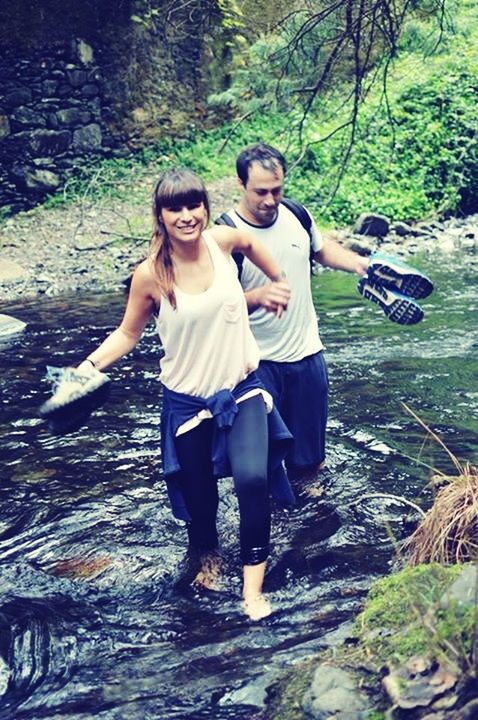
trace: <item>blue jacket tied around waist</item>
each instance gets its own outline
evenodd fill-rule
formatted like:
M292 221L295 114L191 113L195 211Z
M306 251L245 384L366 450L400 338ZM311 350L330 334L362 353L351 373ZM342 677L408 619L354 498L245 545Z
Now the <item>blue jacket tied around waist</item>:
M227 477L232 474L226 449L226 432L232 425L238 411L237 400L252 389L264 387L255 373L252 373L231 390L221 390L208 398L204 398L175 392L163 386L163 402L161 414L161 449L164 472L173 513L176 518L188 522L190 519L181 490L178 475L180 469L175 446L175 436L179 427L203 409L207 409L211 412L214 422L212 449L213 472L216 478ZM280 504L290 505L295 502L295 497L282 464L293 438L277 410L274 406L267 416L269 443L268 466L270 493Z

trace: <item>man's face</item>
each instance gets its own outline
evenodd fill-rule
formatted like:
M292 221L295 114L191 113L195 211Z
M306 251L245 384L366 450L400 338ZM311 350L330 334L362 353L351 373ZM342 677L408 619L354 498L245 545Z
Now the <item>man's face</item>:
M246 220L259 225L269 225L274 221L279 203L283 195L284 174L282 167L278 164L266 170L259 162L254 162L250 165L248 179L245 186L241 184L243 192L243 196L240 206Z

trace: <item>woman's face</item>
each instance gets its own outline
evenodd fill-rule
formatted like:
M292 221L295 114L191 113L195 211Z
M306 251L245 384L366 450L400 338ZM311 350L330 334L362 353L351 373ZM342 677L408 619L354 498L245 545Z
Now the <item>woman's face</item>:
M196 202L183 205L164 207L161 210L161 218L168 236L171 240L179 242L193 242L199 240L201 234L207 223L207 213L203 202Z

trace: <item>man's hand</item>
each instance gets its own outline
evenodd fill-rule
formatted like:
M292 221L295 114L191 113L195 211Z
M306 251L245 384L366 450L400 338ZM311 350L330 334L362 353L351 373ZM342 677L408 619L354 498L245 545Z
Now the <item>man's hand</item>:
M258 308L262 307L275 314L277 318L281 317L287 308L291 293L289 283L285 280L281 280L268 283L267 284L246 292L246 298L249 312L252 312Z

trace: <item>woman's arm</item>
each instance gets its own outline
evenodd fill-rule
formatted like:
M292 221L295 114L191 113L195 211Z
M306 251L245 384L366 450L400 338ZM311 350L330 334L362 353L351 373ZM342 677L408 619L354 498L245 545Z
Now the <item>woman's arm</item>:
M259 307L263 307L268 310L275 313L279 319L287 307L290 296L290 288L284 273L279 265L272 255L254 235L242 229L231 228L226 226L215 226L209 229L224 252L230 254L236 250L240 251L264 273L272 282L247 291L245 294L249 312L252 312Z
M154 280L147 260L138 266L134 273L132 281L127 304L121 324L107 336L105 340L92 352L88 356L88 360L84 360L78 367L92 364L101 371L129 352L136 346L151 315L154 307L153 293L154 287Z

